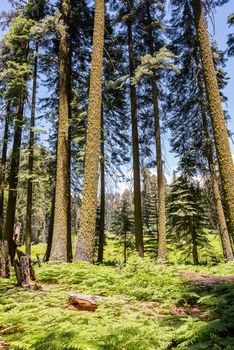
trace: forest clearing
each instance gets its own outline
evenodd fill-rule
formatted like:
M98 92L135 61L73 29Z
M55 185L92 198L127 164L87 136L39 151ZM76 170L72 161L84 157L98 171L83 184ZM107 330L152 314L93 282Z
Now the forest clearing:
M234 57L234 1L223 0L1 0L0 19L0 350L167 350L171 349L194 350L234 350L234 97L233 61Z
M123 256L120 244L112 238L106 249L107 258L112 259L101 265L92 265L85 262L55 265L45 264L40 268L36 267L36 282L29 288L16 287L14 275L10 280L1 280L0 330L2 349L63 349L96 350L100 349L117 350L124 349L128 350L169 349L233 349L234 345L233 327L234 291L234 262L211 267L177 264L157 265L149 258L143 260L135 256L132 252L127 265L123 265ZM98 306L95 312L79 311L69 306L68 299L69 295L74 293L98 296ZM36 252L42 254L45 249L44 245L34 245L32 249L32 258L36 262ZM219 276L225 276L229 281L223 279Z

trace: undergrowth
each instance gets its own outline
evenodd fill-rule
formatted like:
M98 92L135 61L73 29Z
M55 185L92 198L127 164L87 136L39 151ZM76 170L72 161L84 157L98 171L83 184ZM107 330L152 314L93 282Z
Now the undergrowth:
M32 291L15 287L15 280L13 276L10 280L0 280L0 333L1 339L7 342L12 350L122 350L167 350L171 349L194 350L229 350L234 349L234 324L233 320L234 308L234 289L231 283L196 287L184 280L179 271L184 269L202 271L213 275L234 273L234 264L223 264L216 266L195 268L191 266L171 265L156 266L154 262L131 257L126 267L120 264L108 265L92 265L85 263L59 264L60 265L44 264L42 268L36 267L37 283L43 288ZM76 311L68 309L67 301L69 293L76 293L97 295L101 297L98 308L95 312ZM193 308L200 311L193 313Z

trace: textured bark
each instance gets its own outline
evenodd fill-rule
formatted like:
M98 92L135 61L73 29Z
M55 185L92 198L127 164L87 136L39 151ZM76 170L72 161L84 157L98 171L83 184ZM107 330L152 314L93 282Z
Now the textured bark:
M17 284L19 286L26 287L30 287L32 282L35 281L35 273L32 261L31 260L30 256L23 253L19 250L17 250L17 257L14 262L15 274L16 274Z
M216 149L223 191L224 193L224 198L230 225L232 229L232 234L234 231L234 167L228 136L221 100L214 66L212 52L210 44L204 10L201 0L192 0L192 4L194 16L201 56L204 76L209 104L210 111L214 135Z
M11 264L11 260L9 255L8 242L6 241L0 241L0 277L3 278L9 278L10 276Z
M3 240L8 242L9 253L13 261L13 259L15 254L15 250L16 246L13 240L14 223L15 217L16 205L17 195L18 177L19 169L21 144L22 130L23 113L24 107L24 95L23 92L19 98L16 114L14 119L15 121L14 135L12 153L11 158L9 180L9 184L8 201L6 215L6 220Z
M69 40L67 27L64 26L60 32L59 53L59 110L58 131L57 148L56 171L55 198L55 205L52 242L50 258L51 261L67 261L68 259L67 249L68 229L69 189L69 160L68 158L69 154L68 135L69 113ZM70 3L69 0L61 0L60 6L61 13L65 24L67 24Z
M134 193L134 209L135 229L135 233L136 249L140 257L144 257L143 227L142 211L141 198L141 185L140 172L139 151L138 128L137 103L136 89L134 85L130 84L130 93L131 113L132 135L133 162ZM129 66L130 79L134 76L135 66L134 52L132 34L132 24L131 19L127 22L128 42ZM130 14L131 12L132 1L128 1L128 10Z
M218 178L215 167L215 161L214 161L212 145L209 130L207 118L206 108L204 99L204 95L202 85L202 81L201 72L198 67L197 77L197 81L199 93L199 99L201 111L204 134L205 149L209 167L210 175L211 175L212 185L214 200L218 222L220 236L222 244L224 259L228 261L232 261L234 259L233 254L232 247L229 235L225 217L224 209L222 203L220 191L219 189ZM198 66L197 58L196 58L196 63Z
M72 96L72 79L71 68L72 64L71 49L71 41L69 41L69 45L70 49L69 54L69 60L68 81L68 111L69 115L68 136L68 194L67 192L68 200L67 222L67 258L68 262L72 262L73 255L72 250L72 242L71 221L71 137L72 129L71 131L72 125L71 127L72 112L71 108Z
M103 261L104 246L105 236L105 158L104 129L103 113L103 109L102 107L101 122L101 153L100 166L101 186L100 190L101 194L100 215L100 225L99 238L98 251L98 255L97 262L102 263Z
M163 168L162 152L161 143L161 135L160 122L158 102L158 96L157 81L156 72L154 72L154 75L151 79L152 90L153 98L154 122L155 135L156 145L156 153L157 175L158 199L157 207L158 211L158 245L157 260L160 264L166 260L166 219L165 186L165 180ZM154 43L152 28L150 25L152 22L150 11L150 5L148 0L146 0L146 5L148 24L148 36L147 41L149 52L152 56L154 54L154 50L153 41Z
M0 241L2 240L3 236L4 215L4 195L5 175L7 156L7 151L8 143L10 115L10 102L8 102L7 105L6 109L5 122L3 140L2 153L0 169Z
M26 219L25 240L25 244L26 254L31 255L31 248L32 226L32 208L33 192L32 173L33 175L34 152L34 138L35 118L36 104L37 82L38 59L37 55L38 51L38 43L36 43L34 63L33 82L32 100L31 113L30 127L29 148L29 154L28 165L29 177L27 183L27 198Z
M96 221L97 194L98 188L98 174L100 150L101 118L102 90L103 53L104 43L105 11L105 4L104 0L96 0L96 6L94 23L93 46L89 95L88 118L88 124L86 144L85 166L84 175L84 185L80 225L75 255L75 260L81 260L91 262L93 261Z

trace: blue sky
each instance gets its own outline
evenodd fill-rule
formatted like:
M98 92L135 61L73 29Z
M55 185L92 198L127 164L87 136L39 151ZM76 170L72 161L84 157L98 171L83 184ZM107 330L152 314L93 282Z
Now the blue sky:
M226 49L227 45L226 45L228 33L230 33L234 29L230 29L227 24L227 18L230 13L234 12L233 0L225 5L217 9L214 14L214 18L215 28L210 21L209 26L209 30L211 37L217 41L219 46L222 50ZM226 69L230 78L228 85L225 89L224 93L228 98L227 108L229 113L231 117L229 124L229 128L234 134L234 58L229 58L227 62ZM164 155L166 162L166 171L168 176L170 176L172 172L173 168L175 168L177 162L174 156L170 152L168 142L168 135L164 135L162 138ZM1 0L1 10L8 10L9 8L8 0ZM234 155L234 146L230 139L232 151Z

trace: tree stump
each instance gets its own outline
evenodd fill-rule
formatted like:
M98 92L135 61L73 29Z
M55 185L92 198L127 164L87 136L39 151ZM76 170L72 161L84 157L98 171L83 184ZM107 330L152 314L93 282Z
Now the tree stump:
M0 242L0 277L3 278L9 278L10 276L11 260L9 254L8 243L7 241L4 241Z
M97 308L98 306L97 301L97 297L93 296L76 294L70 294L68 299L69 309L83 311L87 311L94 312Z
M29 255L24 254L24 253L17 249L16 254L17 252L17 257L14 262L15 274L16 274L17 284L19 286L23 286L30 287L32 281L35 281L35 274L33 264Z
M38 255L40 254L36 254L37 262L39 267L42 267L43 265L43 259L40 259L42 258Z

